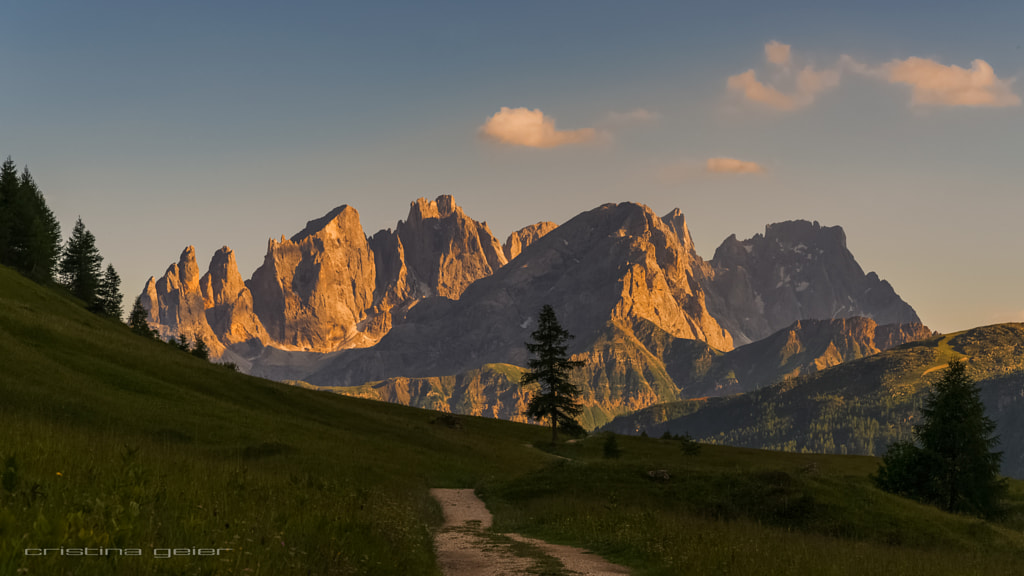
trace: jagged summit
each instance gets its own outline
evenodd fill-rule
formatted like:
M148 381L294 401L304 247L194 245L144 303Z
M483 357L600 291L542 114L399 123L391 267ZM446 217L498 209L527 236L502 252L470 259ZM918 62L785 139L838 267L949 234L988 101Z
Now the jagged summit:
M696 252L685 250L674 232L647 207L636 203L607 204L579 215L542 236L511 263L472 284L458 301L427 300L417 306L372 349L346 351L305 379L316 384L350 385L400 375L438 375L454 373L486 363L502 362L523 365L526 359L523 343L535 327L534 315L545 303L554 306L564 327L576 336L571 351L578 352L591 346L613 321L628 327L649 323L672 337L698 339L724 350L733 348L731 338L705 310L703 289L693 281L691 267L700 263Z
M767 225L764 233L742 241L732 235L720 245L711 261L713 275L705 279L705 287L713 297L708 300L709 309L740 343L756 341L783 328L795 320L845 318L857 316L872 318L880 324L905 323L920 323L918 316L895 292L889 284L873 273L866 274L846 247L846 234L840 226L822 226L817 222L797 220Z
M304 229L290 238L291 242L298 243L307 237L314 236L323 232L329 229L343 229L354 226L359 226L361 230L358 212L353 208L347 205L341 205L320 218L308 221Z
M408 220L442 219L453 215L456 211L461 212L461 208L456 205L451 195L440 195L433 201L421 197L410 204L410 209Z
M215 356L227 357L252 374L317 384L350 386L396 378L433 378L462 373L491 363L526 364L525 348L537 311L546 303L556 308L561 324L576 336L570 351L586 362L587 401L601 410L592 414L595 423L622 411L678 398L698 389L693 370L737 346L759 340L797 322L863 316L871 321L828 324L833 350L826 345L812 358L823 365L848 359L844 346L871 352L918 337L924 327L880 328L875 325L920 322L915 314L876 273L865 274L847 249L844 230L804 221L773 223L749 240L725 239L709 263L698 256L683 213L678 208L660 217L645 205L630 202L603 204L560 225L542 221L512 233L502 245L484 222L470 218L451 196L411 201L407 217L394 227L366 236L355 208L344 204L313 220L289 239L269 240L264 261L247 281L239 273L233 252L225 246L212 255L207 273L200 277L194 247L188 247L162 277L148 281L141 297L151 323L164 336L203 335ZM712 393L729 390L727 369L721 379L703 381ZM423 384L422 394L447 394ZM796 324L794 330L807 334L812 324Z
M437 295L456 300L469 284L492 273L507 262L500 244L485 223L476 221L466 215L449 195L441 195L434 202L421 198L411 204L408 219L398 222L395 232L376 233L371 241L377 254L393 261L397 258L396 252L401 245L403 267L388 270L392 275L389 281L401 282L400 275L405 274L410 296L415 297Z
M511 261L530 245L557 227L557 224L547 221L543 221L523 228L510 234L503 246L503 251L507 261Z

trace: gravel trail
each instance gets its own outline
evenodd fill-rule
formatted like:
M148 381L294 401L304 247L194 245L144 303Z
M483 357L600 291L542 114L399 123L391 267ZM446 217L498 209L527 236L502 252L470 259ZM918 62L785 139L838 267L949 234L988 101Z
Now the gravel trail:
M492 517L485 504L469 489L432 489L431 494L441 504L445 518L445 526L435 535L435 546L440 566L445 576L514 576L541 573L538 557L556 558L564 568L564 573L586 576L627 576L631 573L624 567L610 563L598 556L578 548L553 544L515 534L496 534L488 531L492 524ZM516 550L515 542L526 546L535 551L529 555L521 555L522 549Z

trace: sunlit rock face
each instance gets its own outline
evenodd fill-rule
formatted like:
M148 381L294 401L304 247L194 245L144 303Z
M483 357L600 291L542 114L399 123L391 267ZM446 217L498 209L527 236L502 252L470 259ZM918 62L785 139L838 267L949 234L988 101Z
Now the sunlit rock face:
M377 273L374 315L375 328L381 336L388 331L395 320L401 320L407 310L422 298L437 296L457 300L468 286L477 280L490 275L508 262L500 244L485 222L479 222L466 215L450 196L444 195L431 202L423 198L411 203L407 219L398 223L396 229L379 231L368 241L376 259Z
M200 278L194 250L190 246L160 279L150 279L141 296L151 323L165 337L195 333L207 340L215 356L228 359L249 373L281 380L302 380L314 385L350 387L353 394L426 407L518 419L526 397L513 373L528 362L526 347L542 305L552 305L563 327L575 336L568 350L586 365L578 372L589 426L598 426L619 414L678 399L736 393L784 378L814 372L930 334L910 307L874 274L865 274L846 248L844 231L802 221L768 225L765 233L748 240L726 239L710 263L698 256L683 213L676 209L661 217L640 203L607 204L582 213L561 225L543 221L512 233L502 246L485 222L474 221L448 196L412 202L406 219L367 238L355 208L341 205L288 239L269 240L264 263L244 282L229 248L215 252L207 273Z
M225 246L218 250L212 257L208 272L200 281L200 289L203 296L207 322L221 343L229 347L236 344L264 345L270 341L269 336L253 309L253 297L238 271L233 251Z
M707 293L709 310L733 336L738 344L759 340L799 320L843 318L861 316L874 319L878 324L899 324L920 323L920 319L912 308L897 295L890 284L871 272L866 275L846 246L846 236L841 227L822 227L817 222L790 221L767 226L764 234L740 242L733 234L717 249L711 263L713 274L705 277L703 284Z
M521 229L510 234L503 246L503 251L507 261L511 261L516 258L519 254L531 244L558 226L554 222L543 221Z
M525 342L536 327L536 314L545 303L554 307L563 326L576 336L572 351L581 351L592 345L612 321L628 328L640 322L649 322L673 337L699 339L721 350L732 349L731 338L705 309L702 287L693 279L702 263L692 249L685 249L678 233L644 205L627 203L606 205L579 215L536 240L511 263L469 285L457 301L444 298L424 299L372 349L345 351L303 379L316 384L352 385L393 376L433 376L457 373L487 363L526 364Z
M186 331L214 336L218 343L217 353L232 347L244 355L252 355L265 345L285 350L325 353L343 349L372 346L420 299L433 296L457 299L472 282L489 275L507 262L502 247L485 223L473 220L447 195L431 201L422 198L411 204L408 219L399 222L396 231L384 230L367 239L355 209L344 205L313 221L291 239L269 240L264 262L247 282L242 281L232 251L226 247L215 253L208 273L200 278L193 247L186 250L180 262L172 266L163 278L148 283L142 297L150 312L149 321L165 338Z
M150 278L140 296L140 303L148 312L148 320L151 326L156 329L162 338L167 339L183 335L191 341L197 336L201 337L210 349L211 353L218 356L224 351L225 347L214 333L206 318L206 300L201 289L203 283L200 277L194 246L188 246L182 253L178 262L169 266L164 275L160 279Z
M310 221L304 230L289 239L270 240L264 262L254 273L248 285L253 297L253 308L274 344L287 349L323 352L369 343L359 327L372 305L376 273L373 255L362 229L356 209L342 205L319 219Z

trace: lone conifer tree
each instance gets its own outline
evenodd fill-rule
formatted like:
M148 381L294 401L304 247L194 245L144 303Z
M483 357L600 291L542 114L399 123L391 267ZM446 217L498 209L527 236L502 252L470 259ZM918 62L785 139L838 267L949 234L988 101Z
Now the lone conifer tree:
M583 366L583 362L570 360L567 354L567 341L574 337L559 325L553 308L549 305L544 305L538 317L538 328L531 335L533 343L526 343L526 347L533 356L528 362L529 370L522 375L520 384L525 386L537 382L541 385L540 391L532 396L525 414L538 420L549 419L552 431L552 442L557 441L558 429L577 431L582 430L575 419L583 410L579 400L580 390L569 378L571 370Z
M137 297L129 314L128 324L131 330L137 334L151 338L156 338L158 334L148 325L148 313L142 305L140 297Z
M173 338L169 341L173 344L180 350L186 352L191 352L191 345L188 337L184 333L180 333L177 338Z
M964 361L951 360L941 379L934 386L921 409L922 423L913 428L916 441L891 445L874 480L883 489L937 505L948 511L989 517L997 515L1001 509L1001 501L1007 490L1006 481L999 476L1002 453L993 450L999 442L994 422L986 416L979 389L967 372Z
M65 247L64 254L59 264L58 270L63 284L70 290L72 294L87 303L91 308L95 305L97 293L101 281L100 274L102 259L96 245L95 237L87 230L79 217Z
M97 290L95 307L98 312L107 316L120 320L123 314L123 296L120 290L121 281L119 276L113 266L108 264Z
M191 354L205 360L209 360L210 354L209 348L200 334L195 334L191 350Z

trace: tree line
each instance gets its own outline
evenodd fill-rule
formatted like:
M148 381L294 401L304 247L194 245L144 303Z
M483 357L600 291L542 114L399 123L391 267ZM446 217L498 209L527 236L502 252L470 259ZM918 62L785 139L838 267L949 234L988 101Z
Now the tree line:
M121 280L112 264L103 267L103 258L96 245L96 239L79 216L68 239L63 242L60 224L50 208L27 166L19 173L15 163L9 155L0 167L0 264L11 267L37 283L60 286L84 303L89 311L121 321L123 316L123 295L120 288ZM158 340L160 335L148 325L148 313L137 297L128 317L128 325L134 333ZM209 360L210 349L201 336L197 335L190 341L183 333L169 343L200 358Z
M18 271L27 277L41 284L59 284L84 303L93 312L120 320L123 314L120 278L113 266L109 264L103 270L103 259L96 245L96 238L85 226L79 217L69 238L63 243L60 223L47 205L44 196L26 165L19 174L15 163L9 155L0 167L0 263Z

